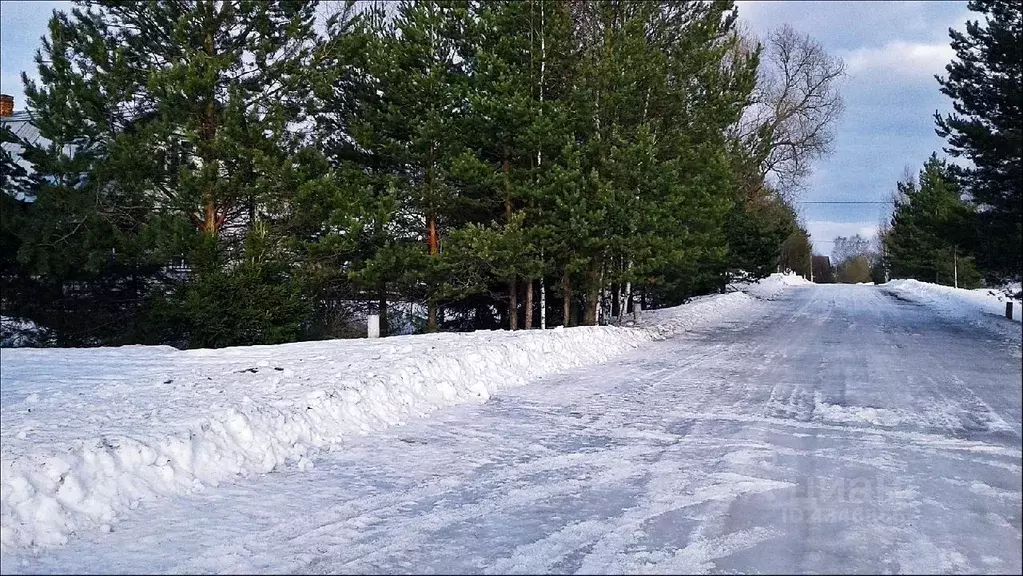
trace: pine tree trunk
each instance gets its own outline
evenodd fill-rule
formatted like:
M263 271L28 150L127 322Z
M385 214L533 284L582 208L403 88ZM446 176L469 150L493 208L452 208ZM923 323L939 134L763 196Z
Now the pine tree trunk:
M954 259L953 257L954 279L954 287L958 289L958 274L957 251L957 247L954 247L953 253Z
M379 297L379 329L381 337L387 337L389 328L387 317L387 302L386 283L382 281L379 286L378 299Z
M212 183L206 183L204 193L204 210L203 233L211 237L216 237L218 233L216 222L216 207L212 192Z
M510 153L507 145L503 151L502 165L505 190L505 202L506 230L510 230L513 210L510 185ZM508 318L509 316L509 329L513 331L518 329L517 283L518 283L517 275L513 274L508 281L509 305Z
M586 297L586 303L583 324L589 326L593 326L597 324L599 301L601 286L599 281L597 281L597 274L591 266L591 270L587 274L588 283Z
M212 166L210 173L215 175L217 171L217 161L209 152L216 137L217 127L215 112L215 94L211 92L208 97L202 122L202 139L210 146L204 147L203 166ZM206 236L214 238L218 235L219 227L217 208L214 193L214 182L207 176L203 191L203 214L202 231ZM213 29L214 23L213 4L210 2L210 13L204 48L207 56L211 59L215 56L214 33Z
M426 177L428 214L427 215L427 241L430 258L436 258L439 253L439 240L438 236L436 214L434 205L433 180L434 145L431 143L427 166ZM428 313L427 332L437 332L437 306L432 293L432 286L428 298Z
M439 252L436 219L432 213L428 216L427 223L427 236L429 253L432 258L436 258ZM428 296L428 313L427 332L435 332L437 329L437 306L432 294Z
M564 295L563 304L563 326L567 328L571 326L572 314L573 310L572 303L572 294L571 279L569 271L566 265L562 281L563 295Z
M439 242L437 230L436 219L434 215L430 214L427 219L427 239L429 254L432 257L436 257L439 252Z
M599 292L599 288L597 289L591 289L590 293L586 295L586 303L583 321L583 325L588 326L592 326L596 325L596 320L597 316L596 313L597 307L595 301Z
M533 328L533 280L530 278L525 281L524 328L528 330Z
M513 276L511 280L508 281L509 301L508 317L509 319L509 329L513 331L518 329L517 291L517 277Z
M541 56L540 73L539 96L540 105L539 112L541 119L543 114L544 92L546 55L545 46L544 5L541 1L540 7L541 17L540 39L541 45ZM541 273L540 282L540 327L542 330L546 329L546 288L544 276ZM542 165L542 147L538 147L537 152L537 166L539 169ZM543 251L541 247L541 262L543 259Z

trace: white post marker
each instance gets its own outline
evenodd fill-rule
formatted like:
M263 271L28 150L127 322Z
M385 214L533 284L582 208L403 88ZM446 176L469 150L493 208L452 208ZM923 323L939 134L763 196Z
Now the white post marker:
M380 338L380 324L379 322L380 318L378 314L371 314L367 316L367 338Z

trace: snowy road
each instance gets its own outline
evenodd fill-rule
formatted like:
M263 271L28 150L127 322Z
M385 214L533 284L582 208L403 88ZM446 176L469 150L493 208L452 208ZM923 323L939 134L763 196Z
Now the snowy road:
M1021 358L1019 345L979 326L954 324L925 307L896 299L871 286L816 286L790 289L754 319L647 345L608 364L569 372L502 393L483 405L461 405L354 441L305 472L290 470L252 478L195 495L149 503L126 515L109 534L80 534L62 549L4 554L3 571L196 572L482 572L493 573L586 572L1021 572Z

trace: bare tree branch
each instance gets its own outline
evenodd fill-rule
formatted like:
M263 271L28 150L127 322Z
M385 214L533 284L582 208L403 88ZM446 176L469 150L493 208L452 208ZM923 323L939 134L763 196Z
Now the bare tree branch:
M845 72L845 64L841 59L827 54L819 42L784 25L768 34L765 44L761 47L747 31L741 50L754 51L758 45L763 51L755 92L740 121L733 129L733 137L759 170L759 175L781 194L790 194L800 189L809 173L812 163L828 154L834 139L834 126L843 109L843 102L839 89L839 82Z

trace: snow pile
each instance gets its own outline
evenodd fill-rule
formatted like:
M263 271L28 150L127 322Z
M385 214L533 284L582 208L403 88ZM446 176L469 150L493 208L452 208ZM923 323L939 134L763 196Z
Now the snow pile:
M109 531L118 514L156 497L198 491L240 475L269 472L284 465L311 468L318 452L340 448L346 438L400 423L451 404L485 401L493 392L576 366L605 361L650 340L659 339L715 321L746 317L753 299L741 292L702 298L677 308L645 313L638 328L586 327L540 331L449 333L367 340L344 340L206 350L179 351L165 346L80 349L4 349L0 393L0 547L56 545L76 531L93 528Z
M812 283L801 276L794 273L774 273L769 276L760 280L751 282L744 281L731 283L728 288L732 291L741 291L757 298L769 300L773 300L783 291L788 287L795 286L812 285Z
M41 346L47 344L51 338L48 331L40 327L33 322L25 319L0 316L0 347L6 348L10 347Z
M1008 282L994 289L980 289L986 292L997 291L1014 298L1020 298L1023 294L1023 283L1019 282Z
M899 279L880 285L882 289L900 299L930 306L947 318L979 324L992 328L1017 340L1021 338L1020 325L1023 304L1017 299L1012 301L1002 291L991 289L979 289L973 290L961 289L909 279ZM1013 327L1005 316L1005 308L1008 301L1013 302L1013 321L1018 323Z

